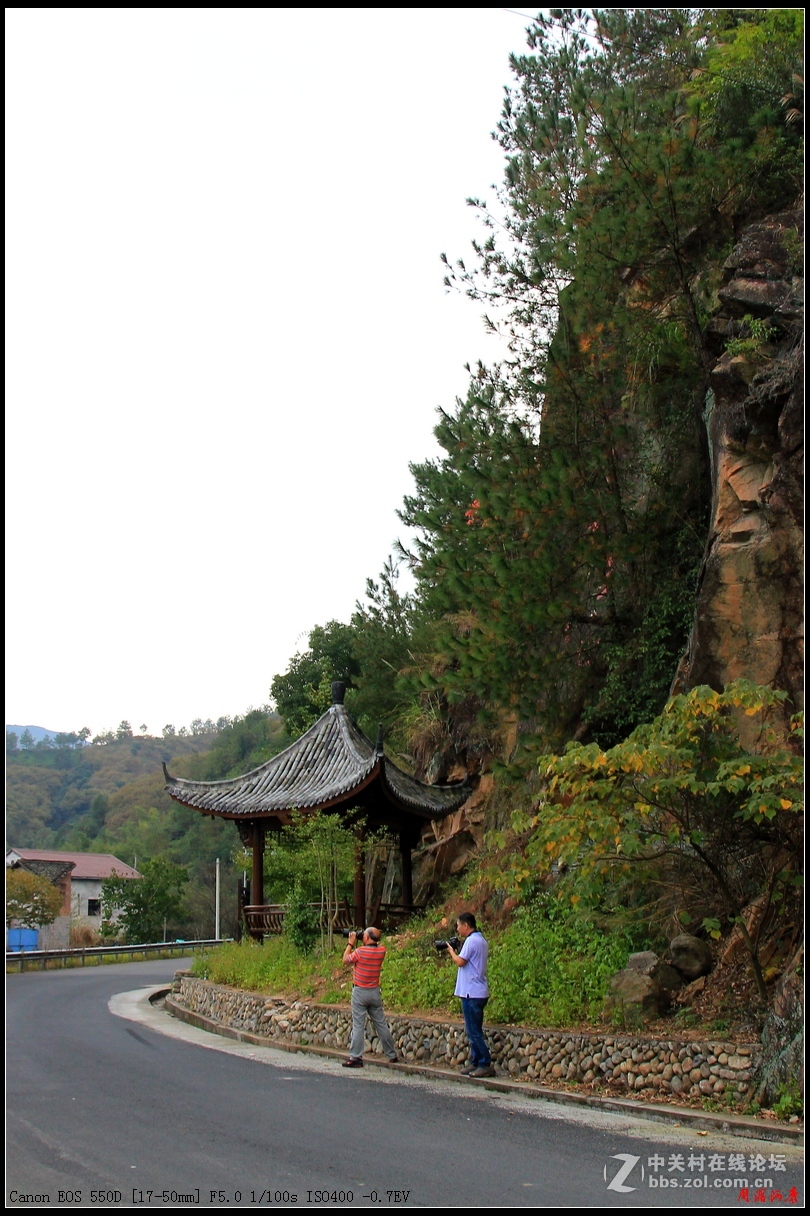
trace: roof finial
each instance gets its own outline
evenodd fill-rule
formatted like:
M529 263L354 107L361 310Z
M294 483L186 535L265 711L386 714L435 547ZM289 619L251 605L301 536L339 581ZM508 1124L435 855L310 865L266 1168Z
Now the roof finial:
M333 705L342 705L344 702L344 698L346 690L346 686L345 682L339 681L334 681L331 686L332 700Z
M384 733L382 724L378 724L378 729L376 743L376 751L379 755L383 753L383 741Z

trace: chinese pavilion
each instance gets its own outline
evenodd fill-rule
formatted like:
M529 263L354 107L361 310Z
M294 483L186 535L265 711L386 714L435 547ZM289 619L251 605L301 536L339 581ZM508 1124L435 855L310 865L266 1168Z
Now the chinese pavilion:
M332 684L333 704L312 727L286 749L258 767L238 778L206 782L173 777L163 764L167 791L176 802L205 814L234 821L245 847L252 850L251 900L244 912L247 926L255 937L272 928L274 906L263 903L263 863L266 832L278 831L291 822L293 813L309 814L327 810L357 824L358 840L367 829L387 829L398 841L402 867L402 904L395 909L402 916L413 910L411 855L426 822L442 819L460 807L470 793L467 781L450 785L429 785L404 772L384 753L381 728L375 745L361 730L344 707L345 684ZM356 927L367 924L364 853L360 847L356 855L351 921ZM382 919L386 909L373 908L373 918Z

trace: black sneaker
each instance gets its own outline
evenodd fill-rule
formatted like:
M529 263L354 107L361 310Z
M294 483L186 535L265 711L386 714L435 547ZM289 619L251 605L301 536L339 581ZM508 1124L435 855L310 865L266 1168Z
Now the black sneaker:
M387 1057L390 1064L397 1064L401 1062L398 1056Z
M364 1068L363 1061L358 1058L350 1057L341 1064L345 1068Z

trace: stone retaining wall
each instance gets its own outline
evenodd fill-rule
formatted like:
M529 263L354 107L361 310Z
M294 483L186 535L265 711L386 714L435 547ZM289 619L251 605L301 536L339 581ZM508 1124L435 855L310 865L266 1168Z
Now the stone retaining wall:
M584 1034L510 1026L486 1026L485 1031L496 1069L513 1079L544 1083L563 1081L596 1087L607 1086L611 1092L641 1094L645 1089L698 1097L728 1093L736 1099L750 1092L762 1057L759 1045L737 1045L719 1041L691 1042L609 1032ZM348 1007L292 1002L214 984L178 972L173 988L174 999L187 1009L233 1029L261 1036L273 1043L348 1050L352 1017ZM399 1054L407 1062L457 1070L467 1063L468 1049L463 1024L398 1015L386 1015ZM382 1048L369 1022L366 1039L371 1053L382 1055Z

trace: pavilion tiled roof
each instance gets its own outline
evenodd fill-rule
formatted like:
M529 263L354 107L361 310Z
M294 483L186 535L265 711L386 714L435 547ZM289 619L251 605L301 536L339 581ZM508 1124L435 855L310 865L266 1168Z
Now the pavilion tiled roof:
M378 780L386 797L406 812L424 820L439 819L458 809L470 794L468 784L431 785L405 773L361 731L342 704L333 704L309 730L282 752L241 777L218 781L194 781L171 776L164 765L167 792L178 802L203 812L234 819L262 817L289 811L321 809L348 801L352 794Z

